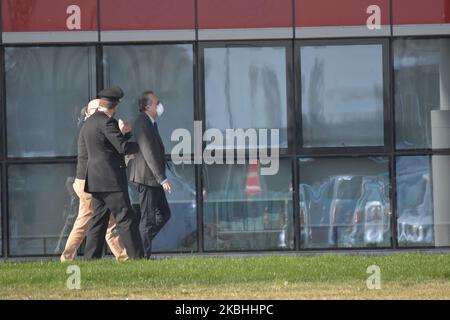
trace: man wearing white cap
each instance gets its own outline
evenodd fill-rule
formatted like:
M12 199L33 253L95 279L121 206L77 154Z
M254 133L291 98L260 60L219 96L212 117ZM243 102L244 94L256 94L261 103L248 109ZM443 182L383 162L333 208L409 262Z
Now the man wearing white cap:
M85 237L90 227L90 223L93 217L92 202L92 194L84 192L87 163L87 152L81 148L79 148L78 153L77 172L75 181L73 185L74 190L79 198L79 208L78 215L67 241L64 251L61 256L61 261L71 261L75 259L78 249ZM116 229L116 224L112 215L110 218L106 236L106 241L112 253L113 253L117 260L127 260L128 258L125 248ZM84 108L84 121L98 110L100 99L95 99L89 102L88 106Z

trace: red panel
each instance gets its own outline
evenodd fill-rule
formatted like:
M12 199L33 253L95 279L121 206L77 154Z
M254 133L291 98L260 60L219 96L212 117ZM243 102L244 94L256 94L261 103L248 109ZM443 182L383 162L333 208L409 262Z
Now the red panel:
M70 14L67 14L67 8L71 5L76 5L80 7L81 27L80 31L93 31L97 30L97 0L2 0L2 9L3 31L8 32L54 31L68 31L66 22Z
M199 28L204 29L237 28L258 28L281 27L292 27L292 0L202 0L198 0L198 10Z
M101 0L101 18L102 30L145 30L178 29L195 29L195 0Z
M394 24L431 24L450 23L450 0L393 0L393 10Z
M381 10L381 21L382 25L386 25L390 24L390 0L296 0L296 26L301 27L339 26L353 26L366 25L367 19L368 17L367 8L372 5L378 5Z

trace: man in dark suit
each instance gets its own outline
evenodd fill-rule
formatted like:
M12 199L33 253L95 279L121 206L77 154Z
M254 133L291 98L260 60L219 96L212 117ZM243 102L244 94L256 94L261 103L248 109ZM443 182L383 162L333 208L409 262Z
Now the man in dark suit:
M117 224L117 230L121 237L127 253L131 259L143 258L143 250L138 229L137 221L129 199L125 161L124 156L138 152L139 148L137 144L129 141L131 128L126 124L120 124L125 135L120 130L118 121L114 118L120 99L124 96L122 91L118 86L102 90L98 95L100 99L98 111L91 116L84 124L80 133L79 152L87 154L88 162L85 183L85 192L92 194L92 200L93 216L90 229L87 235L85 253L87 259L100 259L103 253L105 235L111 213L113 214Z
M166 198L165 191L171 193L171 185L166 176L165 169L165 149L160 135L158 131L157 119L162 115L164 109L157 96L151 91L146 91L141 96L139 100L139 109L140 113L134 123L133 128L133 135L137 142L140 149L131 163L130 175L130 179L136 186L139 196L141 212L141 218L139 228L144 249L145 257L150 258L152 247L152 241L157 234L170 218L171 214L169 206Z

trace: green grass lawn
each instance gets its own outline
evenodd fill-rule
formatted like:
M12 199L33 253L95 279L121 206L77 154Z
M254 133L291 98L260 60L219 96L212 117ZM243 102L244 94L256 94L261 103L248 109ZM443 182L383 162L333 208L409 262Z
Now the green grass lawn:
M340 299L384 299L450 299L450 255L434 254L397 254L385 256L339 256L335 255L313 256L269 256L234 258L185 257L145 261L117 262L113 260L106 260L91 262L84 261L62 264L58 262L0 263L0 299ZM66 284L69 275L65 273L69 265L79 265L81 273L81 290L68 290ZM366 285L366 280L370 275L366 272L369 265L378 265L381 269L381 290L369 290Z

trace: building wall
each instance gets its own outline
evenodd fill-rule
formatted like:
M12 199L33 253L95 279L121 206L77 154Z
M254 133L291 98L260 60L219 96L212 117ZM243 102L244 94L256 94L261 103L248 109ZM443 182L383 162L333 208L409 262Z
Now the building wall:
M154 89L167 109L159 126L168 152L177 143L170 140L173 129L183 128L194 134L194 120L203 121L204 129L215 128L222 130L239 128L278 129L280 140L280 169L274 177L260 175L261 164L170 164L169 176L174 185L174 192L169 197L173 217L154 242L156 252L291 251L308 250L439 247L450 247L450 65L450 0L126 0L1 0L0 178L1 206L0 243L2 256L38 256L59 254L76 216L78 203L71 186L76 162L76 142L81 108L102 88L114 84L120 85L126 92L117 117L130 120L137 115L137 98L143 90ZM130 185L131 202L137 203L135 189Z

